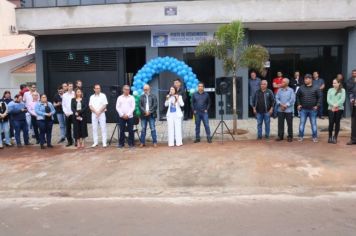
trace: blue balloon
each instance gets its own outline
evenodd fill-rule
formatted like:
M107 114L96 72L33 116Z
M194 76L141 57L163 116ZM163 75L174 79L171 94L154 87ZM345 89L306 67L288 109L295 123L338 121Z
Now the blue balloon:
M151 60L138 71L134 78L132 89L133 93L141 95L143 93L142 89L144 85L150 81L154 75L161 73L163 71L168 71L172 72L176 74L183 79L184 83L188 90L190 92L195 90L199 82L196 76L193 72L191 67L184 63L185 62L180 61L173 57L165 56L167 57L159 57Z

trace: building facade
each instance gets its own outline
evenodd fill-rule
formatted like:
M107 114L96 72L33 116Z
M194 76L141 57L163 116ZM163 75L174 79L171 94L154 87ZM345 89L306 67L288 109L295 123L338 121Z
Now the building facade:
M193 68L199 79L205 83L214 105L210 117L218 117L220 96L215 95L215 79L224 75L221 61L214 58L196 58L193 52L199 41L211 38L219 25L240 19L246 27L246 37L245 44L260 44L268 48L270 55L270 66L267 70L266 79L271 81L277 71L282 71L286 77L291 77L296 69L303 74L319 71L328 88L336 74L341 73L347 78L356 66L356 1L344 0L337 1L327 0L235 0L165 1L131 0L58 0L54 1L24 0L22 6L16 10L18 31L36 36L36 46L37 81L39 88L47 93L54 93L56 88L61 82L81 79L89 91L91 85L97 82L102 84L113 108L120 86L127 83L132 83L132 77L148 60L161 56L172 56L184 61ZM240 118L248 118L248 68L241 68L238 73L240 77L238 89L238 112ZM176 75L168 72L156 76L152 81L153 91L162 99ZM224 96L226 113L231 114L231 95ZM159 112L161 119L165 113L162 100Z

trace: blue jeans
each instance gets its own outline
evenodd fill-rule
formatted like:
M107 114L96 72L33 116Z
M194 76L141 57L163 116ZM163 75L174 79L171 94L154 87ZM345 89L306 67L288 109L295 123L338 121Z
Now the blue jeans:
M23 132L23 136L24 142L25 144L29 144L29 135L28 128L26 120L15 120L13 121L15 132L15 137L17 145L21 145L21 141L20 134L21 130Z
M300 118L299 133L299 137L303 138L304 136L304 131L307 118L309 117L310 122L312 130L312 136L313 138L317 138L317 118L318 112L317 110L307 109L301 109L300 114Z
M66 136L66 128L65 115L62 113L57 113L56 116L57 114L57 119L59 124L60 130L60 135L61 139L64 139Z
M47 142L47 146L49 146L51 145L52 133L53 121L45 120L37 120L37 126L39 127L40 133L40 144L43 145L44 145L45 142Z
M265 137L268 138L270 134L270 116L269 112L265 113L257 113L256 117L257 119L257 136L258 138L262 138L262 127L264 121L265 127Z
M141 127L142 127L140 140L141 142L141 144L145 144L146 133L147 127L148 122L151 130L152 142L155 144L157 144L157 138L155 122L155 118L152 114L149 116L145 116L141 118Z
M209 138L211 137L211 133L209 125L208 113L206 112L196 112L195 115L195 126L196 139L199 140L200 140L200 131L201 121L203 121L203 124L206 132L207 138Z
M9 121L4 121L6 122L0 122L0 134L3 132L5 137L5 142L6 144L10 144L10 128ZM0 144L2 144L2 139L1 134L0 137Z
M135 146L134 145L134 134L133 130L134 122L134 118L130 118L126 120L120 117L119 120L119 129L120 127L119 136L119 146L123 147L125 143L125 132L126 130L129 134L128 141L128 145L131 147Z

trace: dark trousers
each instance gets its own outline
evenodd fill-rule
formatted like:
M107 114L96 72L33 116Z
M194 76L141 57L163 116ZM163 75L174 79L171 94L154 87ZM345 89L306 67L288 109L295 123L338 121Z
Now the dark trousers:
M38 120L37 123L38 126L40 131L40 136L39 134L40 140L40 145L44 145L45 142L47 142L47 146L49 146L51 145L52 133L53 121L51 120Z
M38 141L40 140L39 129L37 122L37 121L36 117L31 115L31 124L33 128L34 134L37 142Z
M195 117L195 129L196 139L199 140L200 140L200 131L201 121L203 121L203 123L206 133L207 138L209 139L211 136L210 126L209 125L208 112L196 112Z
M343 110L339 110L335 112L332 112L330 109L328 112L329 121L329 125L328 129L329 133L329 137L332 137L332 134L334 130L334 134L335 138L337 138L340 130L340 122L343 115Z
M73 124L73 115L71 115L65 118L66 124L66 135L67 141L69 144L73 144L72 128Z
M130 118L126 120L120 117L119 120L119 141L119 146L124 146L125 142L125 132L126 130L129 134L128 139L128 144L130 147L134 146L134 133L133 129L134 123L134 118Z
M287 121L288 134L288 138L293 138L293 114L292 112L288 113L284 112L279 112L277 113L278 119L278 137L282 139L284 138L284 134L285 120Z
M321 103L318 109L318 117L322 117L323 116L324 104L323 91L321 91Z
M354 143L356 143L356 106L353 106L352 109L351 125L351 141Z
M10 136L11 138L14 137L14 127L12 119L9 119L10 129Z
M21 145L21 140L20 135L21 131L23 132L23 136L24 142L25 144L29 144L29 141L28 128L26 120L14 120L13 123L15 131L15 137L17 145Z

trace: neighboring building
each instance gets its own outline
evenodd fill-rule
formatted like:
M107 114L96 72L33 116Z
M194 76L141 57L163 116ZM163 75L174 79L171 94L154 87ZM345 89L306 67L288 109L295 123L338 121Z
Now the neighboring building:
M33 48L34 46L34 40L33 36L22 34L18 34L16 23L15 11L16 5L8 1L1 0L0 3L0 98L5 90L10 90L13 95L19 91L20 84L24 84L36 81L35 68L33 66L31 71L27 71L26 75L17 73L16 71L23 67L27 67L29 64L34 63L34 59L35 53ZM18 5L19 1L11 1L13 2Z
M270 63L266 77L270 82L278 69L282 70L286 76L291 77L295 69L305 73L310 73L317 69L330 88L333 76L341 72L348 78L352 69L356 68L356 1L344 0L335 1L331 0L220 0L176 1L118 0L61 0L53 1L23 0L23 7L16 10L18 31L36 36L37 80L38 86L53 95L57 86L64 81L81 79L88 88L95 82L101 83L110 98L110 103L114 104L116 97L116 87L131 81L132 76L149 60L158 56L173 56L184 61L191 66L201 81L205 82L210 91L215 108L214 113L218 114L217 104L220 98L214 94L215 78L224 75L220 61L213 58L196 58L193 51L199 40L211 37L219 25L236 20L242 20L246 28L246 43L260 44L267 47L271 54ZM248 118L248 68L239 70L239 75L243 78L239 88L239 113L242 118ZM158 94L161 100L160 115L164 114L163 99L166 90L175 76L170 73L162 73L152 83L154 92ZM231 105L227 103L227 113L231 112ZM113 111L113 105L109 109Z

